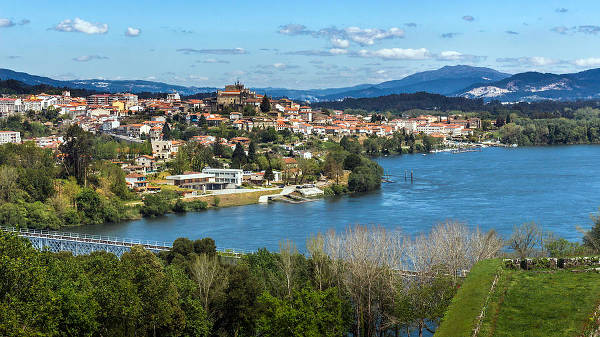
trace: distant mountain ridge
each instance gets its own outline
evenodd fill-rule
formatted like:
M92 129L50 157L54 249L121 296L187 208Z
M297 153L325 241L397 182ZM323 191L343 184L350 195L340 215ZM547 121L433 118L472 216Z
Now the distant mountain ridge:
M206 87L188 87L158 82L139 80L105 80L101 79L75 80L62 81L40 76L32 75L7 69L0 69L0 79L4 80L9 79L14 79L29 85L35 85L44 84L56 87L67 87L77 89L82 89L113 93L118 92L130 92L137 93L146 92L157 93L162 92L166 93L176 91L184 95L191 95L196 93L211 92L216 91L216 88Z
M511 75L488 68L459 65L455 66L446 66L439 69L416 73L399 80L388 81L377 84L362 84L349 87L301 90L282 88L251 88L258 93L264 93L276 97L286 97L296 100L314 102L337 101L347 98L367 98L409 93L424 92L449 96L482 99L486 101L497 100L504 102L552 100L583 100L600 98L600 68L569 74L559 74L532 72L527 72ZM29 85L37 85L41 84L102 92L165 93L176 91L187 96L199 93L214 93L219 88L209 87L189 87L158 82L139 80L110 80L96 79L63 81L0 68L0 80L13 79Z
M506 102L527 101L554 100L566 101L569 100L587 100L600 98L600 69L592 69L576 73L562 74L558 74L534 72L526 72L517 74L493 83L477 84L472 85L454 94L458 96L469 98L481 98L487 101L492 100L497 100Z
M255 91L277 97L286 97L297 100L316 101L322 101L337 100L349 97L356 98L381 96L398 93L412 93L422 91L447 95L474 84L488 81L492 82L511 76L492 69L486 68L466 66L448 66L435 70L416 73L399 80L389 81L377 84L361 84L349 87L301 90L282 88L253 88ZM105 92L151 92L151 93L176 91L184 95L190 95L201 93L215 92L218 88L208 87L189 87L169 84L160 82L137 80L110 80L98 79L61 81L45 77L32 75L7 69L0 69L0 79L14 79L29 85L45 84L60 87L67 87Z

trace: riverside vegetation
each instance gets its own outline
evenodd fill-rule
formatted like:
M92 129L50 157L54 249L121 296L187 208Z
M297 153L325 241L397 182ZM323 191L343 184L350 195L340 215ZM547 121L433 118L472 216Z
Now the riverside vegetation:
M209 205L206 201L194 201L184 202L176 191L165 189L155 194L148 194L141 197L131 191L126 184L124 171L111 161L130 160L139 155L152 153L149 142L141 144L124 144L101 137L96 137L77 126L71 126L64 133L65 142L61 145L57 155L48 149L39 148L32 141L21 144L5 144L0 146L0 225L48 229L58 229L65 226L90 225L134 219L143 216L159 216L169 212L197 211L206 209ZM170 172L181 173L187 170L201 171L204 166L220 167L224 162L233 167L242 167L250 169L265 169L267 177L273 169L281 169L286 181L290 183L302 183L315 181L322 175L335 180L335 186L327 190L329 195L350 192L364 192L379 188L383 171L379 165L367 157L362 145L358 141L345 139L340 143L315 140L307 145L325 153L324 158L298 159L298 169L283 168L278 152L268 148L268 144L260 143L267 148L259 153L252 142L247 156L239 145L234 152L224 150L218 142L211 148L193 142L185 145L174 160L165 164ZM275 142L292 135L278 132L271 128L255 132L256 141L262 140ZM209 203L211 207L218 207L219 203L217 197ZM345 173L350 172L347 181L340 181ZM141 199L142 205L131 206Z
M532 224L518 226L508 242L503 240L493 231L484 233L461 224L449 222L436 226L428 233L411 238L380 227L349 226L344 232L330 232L313 236L306 244L306 253L301 255L291 241L282 241L278 253L261 249L238 260L217 254L214 240L207 238L194 241L183 238L175 240L172 249L156 255L137 245L119 259L110 253L100 252L80 256L36 251L27 240L10 233L0 233L0 336L275 336L380 336L421 335L428 330L433 332L441 321L442 336L471 336L470 329L487 293L489 279L499 264L493 258L503 255L502 249L507 243L517 256L566 256L575 253L598 253L600 221L596 220L593 230L587 233L583 244L566 245ZM506 309L520 319L513 321L500 310L485 319L482 332L492 327L505 334L486 334L486 336L507 335L519 329L534 329L533 324L519 316L530 316L512 298L528 298L529 278L524 274L509 274L515 281L503 280L500 285L511 285L504 299ZM598 283L596 274L568 274L536 276L550 292L557 294L572 288L556 288L556 284L566 285L581 281ZM577 322L563 325L568 333L590 312L575 310ZM573 297L562 297L562 302L573 305L583 297L579 294ZM466 280L461 276L464 270L469 270L477 266ZM492 310L503 299L494 297L490 305ZM585 303L595 303L597 299L588 295ZM550 313L539 310L540 320Z

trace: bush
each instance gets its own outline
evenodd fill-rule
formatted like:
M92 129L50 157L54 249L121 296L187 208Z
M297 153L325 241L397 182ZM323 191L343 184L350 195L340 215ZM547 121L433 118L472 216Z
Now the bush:
M375 190L379 188L381 183L381 175L375 170L369 167L365 166L359 166L350 174L348 182L348 189L353 192L366 192Z
M161 192L154 194L150 194L145 197L143 201L144 205L141 209L141 213L145 216L154 217L163 215L170 211L171 209L170 201L165 193Z

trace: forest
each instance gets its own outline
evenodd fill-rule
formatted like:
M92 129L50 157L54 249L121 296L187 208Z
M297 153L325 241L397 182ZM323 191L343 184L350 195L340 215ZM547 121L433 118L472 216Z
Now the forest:
M0 232L0 336L329 336L421 336L427 331L435 331L466 274L479 261L499 257L558 257L587 256L600 252L600 218L593 217L594 227L584 235L583 243L571 242L553 236L534 223L516 226L509 238L503 239L495 231L482 232L478 228L455 222L442 223L419 235L406 237L398 230L374 226L349 226L344 230L319 233L310 237L301 250L289 240L281 240L277 251L262 249L239 258L216 250L216 243L210 238L194 240L178 238L169 250L155 254L137 245L120 257L102 251L74 257L70 252L54 253L34 250L28 240L11 233Z

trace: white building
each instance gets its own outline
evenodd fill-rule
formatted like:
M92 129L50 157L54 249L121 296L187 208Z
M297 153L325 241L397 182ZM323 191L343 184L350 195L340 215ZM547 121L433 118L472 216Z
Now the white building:
M0 131L0 144L13 143L21 143L20 132L12 131Z
M217 183L227 183L226 188L234 188L242 186L243 176L243 170L239 169L228 169L208 168L204 168L201 173L207 174L211 174L215 176L214 181Z

